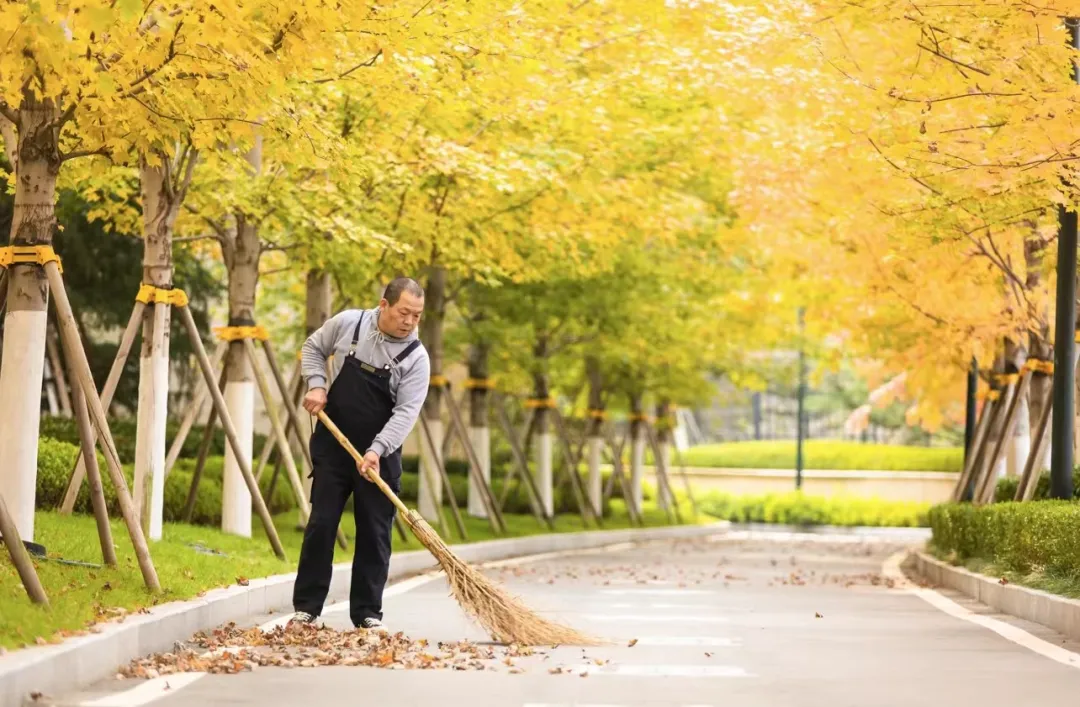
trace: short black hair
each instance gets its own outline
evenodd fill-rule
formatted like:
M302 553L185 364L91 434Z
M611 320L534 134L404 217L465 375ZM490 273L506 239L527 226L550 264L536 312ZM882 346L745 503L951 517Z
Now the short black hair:
M423 299L425 295L423 289L417 281L407 277L400 277L392 280L386 288L383 295L390 306L394 306L398 301L402 292L408 292L412 295L418 298Z

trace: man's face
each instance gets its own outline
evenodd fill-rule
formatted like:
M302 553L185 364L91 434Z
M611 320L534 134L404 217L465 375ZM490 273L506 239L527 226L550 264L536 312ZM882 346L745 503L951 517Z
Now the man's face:
M385 298L380 302L383 312L381 326L386 333L399 338L403 338L411 334L418 325L423 311L424 299L415 296L407 292L403 292L396 303L391 306Z

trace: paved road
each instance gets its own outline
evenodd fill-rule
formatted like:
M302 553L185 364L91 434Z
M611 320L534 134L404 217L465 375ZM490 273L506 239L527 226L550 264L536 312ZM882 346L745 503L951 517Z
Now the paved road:
M485 636L465 619L439 579L395 588L387 602L387 624L413 639L428 639L428 653L439 654L438 642L474 641L471 652L494 655L477 663L483 670L432 669L428 670L330 666L299 668L262 667L238 674L172 675L153 680L110 680L56 701L56 705L188 707L200 704L349 706L448 705L527 707L578 705L805 707L951 705L963 698L986 707L1064 703L1080 692L1080 670L1046 658L983 627L943 612L882 573L883 563L902 547L893 541L736 533L719 540L664 542L487 570L541 612L615 641L610 647L584 649L565 647L537 649L533 655L506 658L506 648L484 646ZM1080 648L1041 628L997 616L1072 651ZM330 628L349 629L347 612L329 611L324 617ZM942 591L961 605L985 614L988 610ZM263 616L250 619L253 627L281 617Z

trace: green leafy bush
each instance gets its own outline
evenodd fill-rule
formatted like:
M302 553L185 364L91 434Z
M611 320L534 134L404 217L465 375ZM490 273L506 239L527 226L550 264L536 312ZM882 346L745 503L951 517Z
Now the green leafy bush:
M137 421L134 419L109 419L109 425L121 462L132 462L135 457ZM40 423L40 437L62 441L78 446L80 441L74 419L58 416L42 416ZM197 457L205 426L196 423L192 428L185 440L180 453L180 458L193 458ZM226 441L223 429L217 426L209 453L212 457L225 455ZM166 444L171 445L177 434L180 425L179 418L168 420L166 427ZM254 448L256 456L260 453L266 440L265 435L258 434L254 435Z
M995 502L1007 502L1013 500L1019 483L1019 477L1004 477L998 480L995 490ZM1034 496L1032 500L1046 500L1050 498L1050 477L1049 472L1044 472L1038 479ZM1073 471L1073 498L1080 498L1080 467Z
M738 523L773 523L795 525L807 525L921 527L926 525L929 504L903 501L890 501L852 497L833 497L811 496L797 491L793 492L740 496L714 492L704 496L698 503L702 511L712 516Z
M819 440L808 440L804 448L804 468L816 470L842 470L935 471L958 472L962 469L963 448L942 448L903 446ZM685 465L710 468L793 469L796 461L796 443L787 441L753 441L705 445L689 449L682 454Z
M67 442L42 437L39 442L37 492L37 508L42 509L56 509L63 499L79 447ZM192 523L219 526L221 519L221 494L224 458L219 456L207 459L193 511ZM191 482L195 463L192 459L180 459L166 480L163 514L166 521L180 520ZM296 507L287 479L281 478L275 486L273 497L267 500L271 513L279 513ZM97 454L103 479L103 489L110 515L120 515L116 492L107 471L101 452ZM89 484L84 482L77 498L74 511L78 513L92 513ZM124 465L123 470L129 494L133 488L133 465ZM265 498L269 490L271 473L265 473L259 484Z
M972 559L985 560L1004 570L1026 573L1038 570L1061 576L1080 577L1080 533L1075 532L1080 525L1080 505L1076 501L1049 500L1037 503L997 503L976 507L969 504L942 504L931 509L929 516L932 533L932 547L938 553L954 561L963 562Z

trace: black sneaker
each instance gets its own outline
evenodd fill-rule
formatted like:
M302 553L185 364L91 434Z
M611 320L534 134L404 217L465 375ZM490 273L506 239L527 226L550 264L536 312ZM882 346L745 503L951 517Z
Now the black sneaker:
M307 612L299 611L294 614L294 615L288 622L289 625L296 624L312 624L316 622L317 617Z
M374 631L383 634L388 634L389 632L385 626L378 618L369 617L362 620L356 627L360 629Z

